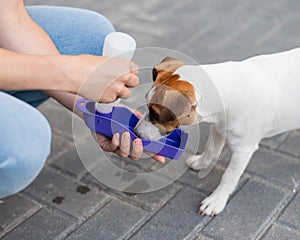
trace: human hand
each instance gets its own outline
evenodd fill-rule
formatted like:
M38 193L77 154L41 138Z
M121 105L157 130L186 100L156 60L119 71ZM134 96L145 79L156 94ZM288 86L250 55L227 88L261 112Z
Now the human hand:
M142 157L143 149L142 140L138 138L134 139L132 143L132 149L130 152L131 145L130 143L131 141L129 132L124 132L120 138L120 134L116 133L114 134L112 139L109 138L101 134L95 133L94 131L93 135L96 140L100 146L103 150L108 152L112 152L116 154L121 157L128 157L132 159L133 160L138 160ZM155 155L145 152L148 154L155 160L161 163L165 163L165 157L159 155ZM138 111L130 109L132 111L133 111L136 116L140 118L143 115Z
M132 62L126 59L120 58L111 58L88 55L80 55L78 56L71 56L71 60L66 63L68 67L65 69L67 77L72 84L72 92L81 95L81 96L93 101L107 103L115 101L118 98L126 98L130 97L130 92L129 88L137 86L139 81L137 74L138 73L137 66Z
M112 152L118 155L118 156L126 158L127 157L131 158L133 160L138 160L142 157L143 149L142 140L138 138L134 139L132 143L132 149L130 152L131 144L130 136L129 132L124 132L121 136L121 138L119 133L114 134L112 139L109 138L101 134L95 133L94 132L94 136L100 146L103 150L108 152ZM161 163L165 163L165 159L163 156L157 155L153 155L152 153L152 158L157 161Z

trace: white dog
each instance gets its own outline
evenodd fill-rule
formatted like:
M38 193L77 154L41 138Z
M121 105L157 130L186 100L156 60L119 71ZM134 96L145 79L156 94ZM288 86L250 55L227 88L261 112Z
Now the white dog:
M156 139L171 131L180 125L189 125L194 123L195 119L210 120L213 127L210 135L212 148L206 156L208 162L219 156L226 141L232 152L230 163L223 175L220 183L210 196L203 200L199 210L202 214L213 215L220 213L224 208L230 195L235 189L241 176L254 152L258 149L259 143L263 138L273 136L289 130L300 128L300 47L292 50L274 54L257 56L238 62L229 62L197 66L184 65L181 61L170 58L165 59L153 69L153 85L147 95L148 110L140 121L136 129L137 133L143 138ZM217 89L223 102L226 119L226 125L219 115L221 112L210 113L202 109L201 99L194 88L193 81L203 81L194 77L200 66L208 75ZM186 162L192 169L199 170L203 161L203 155L197 155L189 158ZM205 116L210 114L214 116Z

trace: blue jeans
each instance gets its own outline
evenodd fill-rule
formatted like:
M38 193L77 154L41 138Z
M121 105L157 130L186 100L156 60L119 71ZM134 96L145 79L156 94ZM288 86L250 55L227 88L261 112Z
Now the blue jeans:
M5 92L0 92L0 197L2 198L21 191L33 181L42 169L50 152L51 142L51 130L48 122L42 114L35 108L49 97L42 91L31 91ZM104 39L106 35L114 30L112 24L103 16L92 11L72 8L43 6L27 7L27 9L32 19L36 22L46 31L53 41L61 54L73 55L84 54L101 55Z

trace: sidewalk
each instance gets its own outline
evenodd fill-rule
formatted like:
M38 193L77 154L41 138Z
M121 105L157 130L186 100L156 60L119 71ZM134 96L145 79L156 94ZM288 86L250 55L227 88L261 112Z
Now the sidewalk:
M198 215L197 206L217 185L228 161L229 153L225 151L215 168L205 179L198 179L197 173L189 170L174 183L160 190L144 194L121 193L98 182L90 175L82 164L76 151L72 135L71 115L51 99L39 108L50 121L53 131L52 153L42 172L34 182L21 193L7 198L0 205L0 239L11 240L71 239L106 240L110 239L155 240L173 240L177 239L196 240L211 240L215 239L234 240L262 239L269 240L300 239L300 196L299 192L300 170L300 131L294 131L263 141L260 148L255 154L240 182L239 186L223 212L214 218ZM138 46L164 47L180 51L202 63L214 63L227 60L239 60L255 55L280 51L300 46L300 3L295 0L281 0L273 1L247 0L243 1L231 0L226 1L218 0L207 1L199 0L171 1L154 0L150 1L94 0L77 1L39 0L27 0L27 4L63 5L86 8L101 12L110 19L118 31L129 32L137 41ZM138 162L123 160L113 157L113 162L121 167L138 172L154 171L159 166L149 159ZM86 144L87 135L83 134L81 144ZM126 176L115 176L126 181Z

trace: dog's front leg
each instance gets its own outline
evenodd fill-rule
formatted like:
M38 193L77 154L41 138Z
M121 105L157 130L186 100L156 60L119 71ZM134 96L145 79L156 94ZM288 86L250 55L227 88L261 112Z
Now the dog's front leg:
M227 202L230 195L235 189L241 176L248 164L251 158L253 153L256 151L257 147L253 147L243 151L234 151L231 158L230 162L222 177L222 179L220 183L210 196L206 198L201 202L199 210L200 214L213 216L221 212L224 208Z
M217 131L215 126L211 124L209 134L209 138L205 148L204 152L198 155L191 156L186 160L186 164L191 168L194 170L200 170L204 171L208 173L214 165L218 159L222 151L225 144L225 138ZM205 173L201 176L204 177Z

